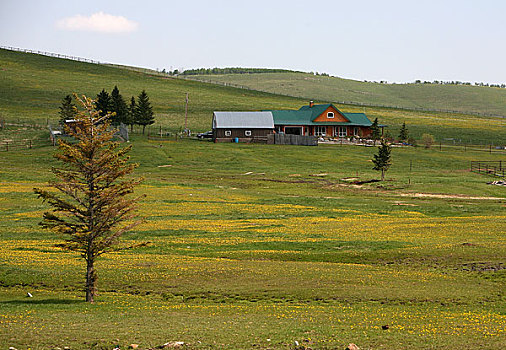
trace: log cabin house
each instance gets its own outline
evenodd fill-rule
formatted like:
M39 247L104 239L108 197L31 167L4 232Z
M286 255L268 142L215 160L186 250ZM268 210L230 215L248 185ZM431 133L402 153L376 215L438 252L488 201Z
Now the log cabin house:
M302 107L298 110L271 110L274 120L275 132L280 133L311 136L322 137L343 138L352 137L367 138L371 136L371 128L372 123L364 113L344 113L340 111L332 104L315 104L311 101L308 105Z

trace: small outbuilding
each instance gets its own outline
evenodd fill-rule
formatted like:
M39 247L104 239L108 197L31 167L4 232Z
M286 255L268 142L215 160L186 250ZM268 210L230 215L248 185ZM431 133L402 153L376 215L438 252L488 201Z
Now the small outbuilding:
M267 140L268 135L274 133L274 121L272 112L268 111L264 111L260 112L214 112L212 125L213 131L213 142L253 142L257 141L262 142Z

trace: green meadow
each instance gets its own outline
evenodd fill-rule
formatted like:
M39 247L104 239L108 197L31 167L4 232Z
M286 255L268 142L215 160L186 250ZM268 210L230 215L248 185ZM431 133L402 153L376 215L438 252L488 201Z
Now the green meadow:
M32 188L46 185L51 178L51 166L58 166L52 146L0 153L0 345L20 349L110 349L138 344L140 349L154 348L171 341L182 341L186 349L343 349L351 342L363 349L473 349L504 349L506 324L505 272L506 188L487 184L495 178L468 172L471 160L505 160L505 151L485 152L476 147L452 148L394 147L392 152L393 162L384 182L366 182L380 177L370 163L376 147L324 144L314 147L249 144L219 144L191 139L176 141L153 140L133 134L131 160L139 164L136 175L145 179L136 191L146 195L138 211L146 222L124 236L124 243L147 243L139 248L108 254L98 261L99 294L94 305L83 302L84 263L78 254L62 251L56 246L64 238L41 229L38 223L48 206L36 198ZM9 123L0 133L0 139L26 138L47 139L47 130L15 122L55 120L61 97L73 91L91 95L117 84L123 94L129 96L145 88L151 97L159 124L176 130L182 126L184 93L191 92L191 129L207 130L214 109L296 108L305 101L187 81L148 76L134 72L43 57L1 51L0 111ZM367 108L367 114L378 115L393 125L409 116L414 134L429 130L438 138L466 135L504 141L504 126L497 119L460 115L437 115Z

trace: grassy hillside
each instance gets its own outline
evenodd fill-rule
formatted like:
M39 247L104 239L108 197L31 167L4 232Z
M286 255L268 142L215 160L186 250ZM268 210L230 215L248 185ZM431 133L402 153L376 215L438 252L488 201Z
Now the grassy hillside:
M261 73L255 74L202 75L194 78L235 84L244 86L261 91L265 91L310 99L317 99L325 101L362 103L360 104L398 107L410 109L445 110L457 111L464 113L471 113L506 116L506 88L427 84L384 84L368 82L363 82L335 77L317 76L307 73Z
M132 95L137 96L143 88L148 92L158 121L176 129L184 125L184 102L186 93L190 92L189 119L190 129L206 129L210 127L213 110L253 109L258 108L288 108L299 105L302 101L291 98L284 98L264 93L250 92L233 88L226 88L197 82L151 76L140 72L106 66L4 50L0 49L0 112L8 119L57 120L58 109L64 96L73 92L93 97L104 88L110 92L114 86L118 86L123 96L129 100Z
M189 119L189 128L195 131L204 131L210 128L212 112L216 110L253 110L290 108L297 109L308 101L304 100L186 80L160 77L124 69L72 61L31 54L0 50L0 112L6 120L57 120L58 108L64 95L74 92L94 96L103 88L109 91L117 84L124 97L128 98L144 89L148 92L156 114L157 124L177 130L184 125L184 100L186 92L190 92ZM418 138L425 132L433 134L438 141L447 138L453 138L465 142L502 144L506 138L506 119L478 117L470 115L445 113L428 113L379 108L367 108L337 105L345 112L366 112L371 119L378 117L381 123L387 124L393 135L397 135L400 125L405 121L413 136Z

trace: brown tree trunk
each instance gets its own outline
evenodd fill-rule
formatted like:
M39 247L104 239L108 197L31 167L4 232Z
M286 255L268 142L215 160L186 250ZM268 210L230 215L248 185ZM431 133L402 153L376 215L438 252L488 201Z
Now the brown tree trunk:
M87 260L86 281L86 302L88 302L93 303L96 290L96 273L94 267L94 259L89 259Z
M145 132L145 129L146 125L143 125L143 136ZM149 136L149 135L148 134L148 136Z
M384 177L385 171L383 168L381 171L381 181L384 181Z

